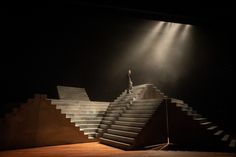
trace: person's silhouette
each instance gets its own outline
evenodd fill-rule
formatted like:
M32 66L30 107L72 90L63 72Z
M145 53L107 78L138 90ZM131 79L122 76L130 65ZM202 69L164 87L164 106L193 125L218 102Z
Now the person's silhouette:
M131 71L129 68L128 73L128 86L127 93L130 93L128 94L132 93L133 83L131 79Z

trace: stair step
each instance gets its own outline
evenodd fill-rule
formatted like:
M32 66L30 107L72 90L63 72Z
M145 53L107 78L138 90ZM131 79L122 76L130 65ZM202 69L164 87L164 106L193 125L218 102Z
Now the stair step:
M107 132L111 134L116 134L117 135L129 137L134 137L132 138L137 137L138 133L134 132L122 131L122 130L108 129Z
M80 128L80 131L83 131L87 133L90 132L96 132L97 130L97 128Z
M66 105L68 106L62 105L56 105L56 108L59 109L89 109L87 110L92 109L94 109L101 110L99 109L103 110L107 109L107 106L84 106L86 105L82 106L78 106L72 105L74 106Z
M217 126L212 126L206 129L209 130L213 130L219 127Z
M201 118L202 116L202 115L195 113L190 112L192 111L187 111L187 115L192 116L195 118Z
M222 130L218 130L218 131L213 134L217 136L218 136L222 134L224 131Z
M109 105L109 108L116 107L125 107L130 103L128 102L124 101L126 102L117 102L113 104Z
M204 122L200 123L200 124L205 126L208 125L212 124L212 122Z
M152 110L157 110L155 109L159 106L155 105L157 106L148 106L142 105L144 106L139 105L141 106L137 105L132 105L128 108L132 110L132 109L136 110L134 109L138 110L136 109L143 110L147 109Z
M115 121L114 124L118 125L122 125L134 127L141 127L145 126L145 123L135 122L119 121Z
M97 132L84 132L84 135L93 136L95 137L97 133L98 134Z
M154 110L144 110L140 109L138 110L134 110L128 109L127 111L126 109L124 113L135 114L151 114L156 111Z
M98 128L97 131L97 133L102 133L103 131L103 129L102 128Z
M103 116L106 117L104 116L108 117L115 117L120 116L120 113L108 113Z
M83 124L75 123L75 124L76 127L80 127L80 129L87 128L96 128L100 125L98 124Z
M139 132L143 129L139 127L124 126L120 125L113 125L115 124L111 125L111 129L120 130L134 132L138 133Z
M118 119L119 121L123 121L136 122L146 122L150 119L148 118L135 118L123 117L119 117Z
M101 137L103 138L100 138L100 143L106 144L107 145L112 146L117 148L126 149L126 150L131 148L131 144L126 143L122 142L120 142L113 140L105 138Z
M103 114L99 113L99 114L94 113L92 114L88 113L86 114L87 113L75 114L66 114L67 119L68 118L75 117L103 117L105 115L105 111Z
M143 99L139 100L136 100L135 103L150 103L148 102L153 103L158 103L162 101L163 100L157 99Z
M88 139L92 139L91 140L96 138L92 136L88 136Z
M126 106L114 106L110 107L110 105L107 109L108 111L111 110L122 110L126 109Z
M227 141L229 139L230 135L226 134L226 136L225 134L221 140L223 141Z
M229 147L236 147L236 139L232 139L230 142Z
M106 114L115 113L123 113L124 110L108 110L107 109Z
M92 105L109 105L109 102L92 101L75 100L60 99L48 99L51 100L52 105L53 104L64 104L69 105L67 104L73 105L84 104L89 105L87 104Z
M152 114L139 114L135 113L137 114L133 113L133 114L128 113L124 113L123 112L122 117L134 117L132 118L138 117L143 118L147 118L151 117Z
M116 120L116 117L104 117L103 120L107 120L111 121Z
M194 120L202 122L204 122L208 119L206 118L194 118Z
M145 101L136 100L135 102L134 100L132 104L135 105L140 106L145 105L149 106L150 104L150 106L155 105L161 105L159 104L163 101L162 100L150 101L145 102Z
M126 143L133 144L135 140L136 139L128 137L116 135L114 134L104 133L103 136L105 138L117 141Z
M98 113L102 114L105 114L106 110L99 111L95 110L83 110L85 109L77 110L69 110L65 109L67 110L61 110L61 113L70 114L81 114L79 113L87 114L85 113L90 114L97 114L95 113L100 114Z
M84 121L88 120L86 121L93 120L101 120L104 118L102 117L86 117L82 116L84 117L80 116L82 117L71 117L71 120L75 121L79 120L77 121L82 120L86 120Z
M103 124L107 124L108 125L112 124L112 121L108 120L102 120L101 123Z
M110 125L105 124L101 124L100 123L99 128L105 129Z
M71 122L73 122L77 124L98 124L103 120L81 120L71 119Z

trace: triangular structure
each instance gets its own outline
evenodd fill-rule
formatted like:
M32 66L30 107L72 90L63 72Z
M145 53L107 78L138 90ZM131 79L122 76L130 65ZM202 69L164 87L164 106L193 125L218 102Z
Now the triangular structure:
M148 146L166 143L170 149L201 150L228 151L236 151L236 142L235 137L231 136L220 128L207 120L182 101L170 98L168 98L151 84L145 84L133 87L133 93L130 94L125 91L113 102L109 106L107 111L100 125L99 134L101 143L127 150L134 149L143 149ZM171 146L169 142L172 142Z
M87 135L84 134L79 128L75 127L75 123L73 123L67 118L65 114L61 114L60 110L56 109L56 106L52 105L50 100L47 99L45 95L35 95L35 99L29 99L27 103L21 105L20 108L9 114L1 121L1 134L0 149L9 149L30 147L39 146L53 145L74 143L89 142L95 140L89 140Z

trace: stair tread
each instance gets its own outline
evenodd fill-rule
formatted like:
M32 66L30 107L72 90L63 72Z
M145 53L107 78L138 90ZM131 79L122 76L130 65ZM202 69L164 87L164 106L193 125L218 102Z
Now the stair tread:
M104 133L104 136L108 135L111 136L115 137L120 138L126 139L134 141L136 139L134 138L128 137L114 134L108 133Z
M213 134L217 136L223 133L225 131L221 130L219 130Z
M209 130L213 130L219 127L217 126L212 126L206 129Z
M223 141L227 141L229 139L230 135L226 134L225 134L221 140Z
M111 131L127 134L133 134L131 135L135 136L139 134L135 132L126 131L113 129L108 129L108 134L110 130Z
M84 135L95 135L99 133L96 132L84 132Z
M114 143L121 144L119 145L128 146L126 147L132 146L130 144L126 143L113 140L102 137L100 138L101 142L102 140L107 141Z
M212 122L203 122L199 124L204 125L212 124Z
M236 147L236 139L232 139L230 142L229 147Z
M128 128L132 128L143 129L140 127L136 127L130 126L118 125L114 124L116 125L112 124L111 126L119 126Z

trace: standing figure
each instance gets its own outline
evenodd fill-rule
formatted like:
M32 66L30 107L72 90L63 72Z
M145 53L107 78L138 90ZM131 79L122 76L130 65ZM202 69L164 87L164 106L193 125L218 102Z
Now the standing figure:
M128 86L127 93L130 93L128 94L132 93L133 83L131 79L131 71L129 68L128 73Z

